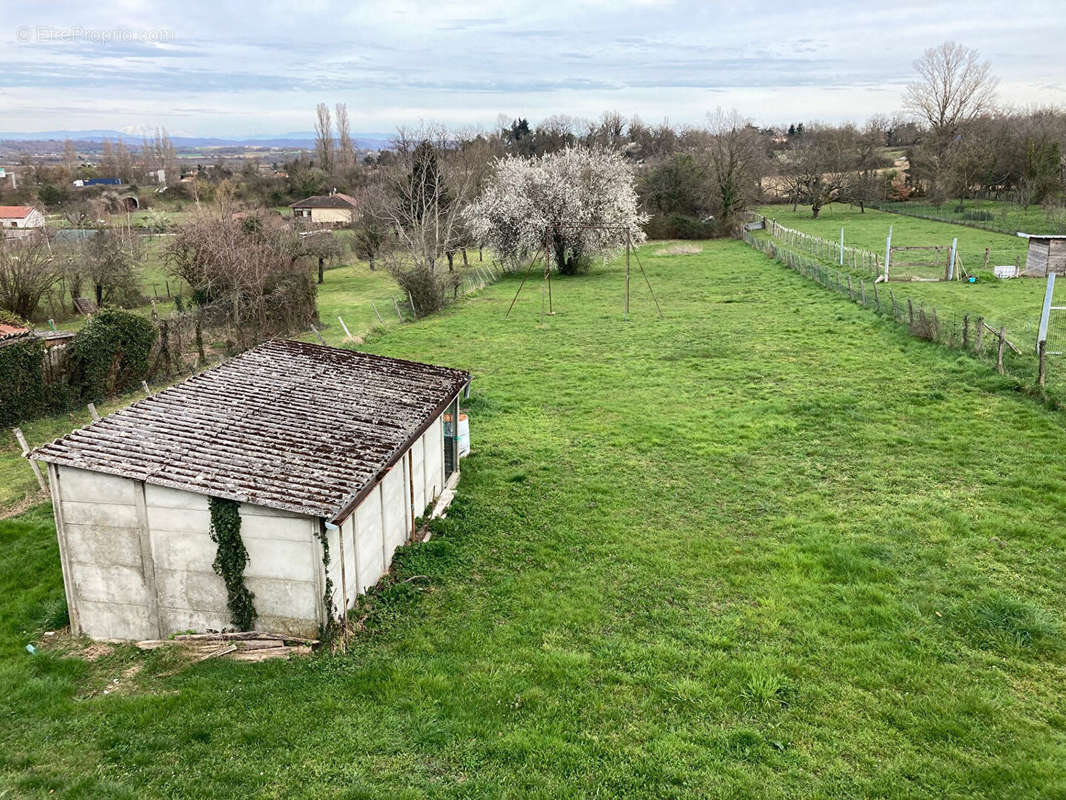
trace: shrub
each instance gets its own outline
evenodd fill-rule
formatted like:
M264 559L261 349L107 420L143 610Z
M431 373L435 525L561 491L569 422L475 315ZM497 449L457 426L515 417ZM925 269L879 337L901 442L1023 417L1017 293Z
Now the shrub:
M92 401L111 396L132 388L147 377L150 365L149 358L156 336L155 326L146 318L123 311L102 310L75 336L70 346L70 385L82 401Z
M44 410L44 393L42 371L42 363L44 355L44 344L38 337L27 337L0 348L0 426L14 425L24 419L38 415Z
M460 273L435 270L427 264L410 265L396 260L386 264L386 268L404 291L412 298L417 316L424 316L441 310L447 301L448 294L454 294L461 281Z

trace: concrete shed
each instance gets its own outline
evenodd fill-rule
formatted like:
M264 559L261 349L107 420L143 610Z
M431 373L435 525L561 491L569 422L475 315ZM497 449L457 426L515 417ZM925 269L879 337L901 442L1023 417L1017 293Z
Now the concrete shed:
M1025 277L1045 277L1049 274L1066 274L1066 236L1060 235L1037 235L1021 233L1017 235L1028 240L1027 254L1025 267L1021 274Z
M224 581L212 568L218 546L211 538L210 498L239 502L240 536L249 556L243 583L254 595L258 629L312 636L330 617L337 618L388 570L396 548L410 540L415 520L431 505L451 498L459 476L458 447L451 421L459 418L459 393L470 383L464 371L279 339L264 344L33 451L29 456L48 465L65 587L73 632L100 639L153 639L179 632L232 629ZM327 580L332 586L332 603L326 608Z

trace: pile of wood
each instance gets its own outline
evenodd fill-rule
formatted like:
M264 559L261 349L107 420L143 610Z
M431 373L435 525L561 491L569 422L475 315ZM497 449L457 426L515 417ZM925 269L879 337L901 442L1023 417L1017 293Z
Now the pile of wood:
M181 634L165 640L146 640L137 642L137 647L143 650L151 650L167 646L178 646L194 656L194 662L223 657L236 661L247 661L256 662L277 658L286 658L292 655L304 655L310 653L319 640L266 632L249 632L192 634Z

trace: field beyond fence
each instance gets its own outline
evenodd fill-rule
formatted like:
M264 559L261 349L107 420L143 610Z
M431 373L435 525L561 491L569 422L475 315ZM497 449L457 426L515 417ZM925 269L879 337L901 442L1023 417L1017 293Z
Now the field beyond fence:
M807 250L802 252L789 245L744 231L743 239L747 244L797 272L865 307L905 327L917 337L968 353L993 365L1001 374L1013 377L1024 385L1052 395L1061 403L1066 397L1066 367L1059 358L1048 358L1047 352L1066 349L1066 330L1049 331L1047 348L1037 346L1038 319L1009 328L978 313L964 312L931 304L928 299L911 291L908 283L885 283L854 275L826 264L824 258L810 256L811 250L832 255L826 239L819 245L817 237L787 237L804 244ZM775 229L771 223L766 230L772 233Z

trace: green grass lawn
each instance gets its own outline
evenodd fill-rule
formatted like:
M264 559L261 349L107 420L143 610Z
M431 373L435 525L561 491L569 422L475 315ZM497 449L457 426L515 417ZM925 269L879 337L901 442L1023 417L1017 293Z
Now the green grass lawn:
M658 243L640 251L667 317L659 322L640 282L634 282L632 321L622 322L623 279L618 263L592 275L553 281L556 315L539 326L540 287L528 285L509 320L503 317L520 278L510 277L430 319L388 329L365 349L471 369L476 378L469 407L474 454L465 462L459 498L431 542L400 551L391 583L365 604L366 626L346 653L255 665L209 661L174 673L165 653L118 647L92 663L23 648L62 619L62 585L48 506L0 523L0 785L19 797L115 798L596 797L1058 797L1066 793L1066 631L1066 578L1063 573L1066 428L1060 415L1021 395L983 363L923 342L736 242L722 241L695 255L659 255Z

